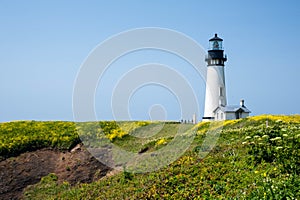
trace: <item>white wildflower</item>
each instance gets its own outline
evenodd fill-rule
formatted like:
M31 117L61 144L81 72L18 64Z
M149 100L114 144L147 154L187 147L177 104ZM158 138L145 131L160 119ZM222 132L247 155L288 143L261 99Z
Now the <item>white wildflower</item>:
M247 136L246 135L245 140L251 139L251 136Z
M281 137L276 137L269 140L273 141L281 140Z

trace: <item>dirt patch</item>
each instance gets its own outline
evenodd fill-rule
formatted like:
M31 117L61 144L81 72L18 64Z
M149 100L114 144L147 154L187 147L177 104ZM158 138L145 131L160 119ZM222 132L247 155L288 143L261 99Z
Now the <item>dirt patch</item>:
M0 199L18 199L21 197L23 189L27 186L39 182L42 177L48 175L49 173L53 173L57 174L59 182L66 181L73 185L77 183L89 183L97 180L105 176L111 169L97 160L81 145L78 145L70 151L61 152L61 151L50 149L43 149L32 152L27 152L15 157L13 157L0 161Z

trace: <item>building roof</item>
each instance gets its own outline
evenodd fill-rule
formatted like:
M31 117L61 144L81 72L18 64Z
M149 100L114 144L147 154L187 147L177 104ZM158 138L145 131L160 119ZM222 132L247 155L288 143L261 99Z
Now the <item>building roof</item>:
M219 106L213 111L214 113L219 109L223 112L225 113L230 112L236 112L241 109L243 112L250 113L251 111L244 106L234 105L229 105L227 106Z

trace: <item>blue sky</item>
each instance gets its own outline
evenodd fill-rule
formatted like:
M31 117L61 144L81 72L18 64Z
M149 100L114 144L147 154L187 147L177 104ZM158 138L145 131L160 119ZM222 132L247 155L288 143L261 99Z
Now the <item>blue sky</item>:
M204 47L208 48L208 40L217 32L224 40L224 46L228 59L225 68L226 72L227 96L229 104L238 104L240 98L244 98L253 115L268 113L275 114L292 114L299 113L300 94L298 90L300 70L300 65L298 59L300 55L300 1L209 1L173 1L169 0L161 1L156 0L150 1L133 0L123 1L28 1L0 1L0 65L1 69L0 78L0 121L23 120L73 120L72 107L72 98L73 86L78 72L83 61L98 44L113 35L129 29L147 27L158 27L171 29L184 33L195 40ZM132 114L135 119L148 119L148 107L154 104L169 102L166 107L168 119L178 119L177 104L172 95L159 88L146 87L139 93L135 93L130 104ZM178 68L182 66L181 71L190 81L197 94L201 111L197 116L202 117L204 98L204 85L203 80L195 75L189 66L181 60L172 56L148 51L141 55L136 55L140 62L135 62L134 57L123 59L121 65L131 66L131 62L137 64L154 61L159 62L163 61ZM96 95L96 111L100 119L113 119L109 109L109 100ZM103 87L107 89L106 85L100 85L99 90ZM149 95L154 101L149 101ZM117 66L112 73L116 72Z

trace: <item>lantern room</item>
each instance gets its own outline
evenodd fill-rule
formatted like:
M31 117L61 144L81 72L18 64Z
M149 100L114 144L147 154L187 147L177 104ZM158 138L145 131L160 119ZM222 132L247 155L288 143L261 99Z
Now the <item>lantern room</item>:
M222 48L222 42L223 40L216 35L218 34L215 34L215 37L211 38L209 41L209 46L210 50L222 50L223 46Z

